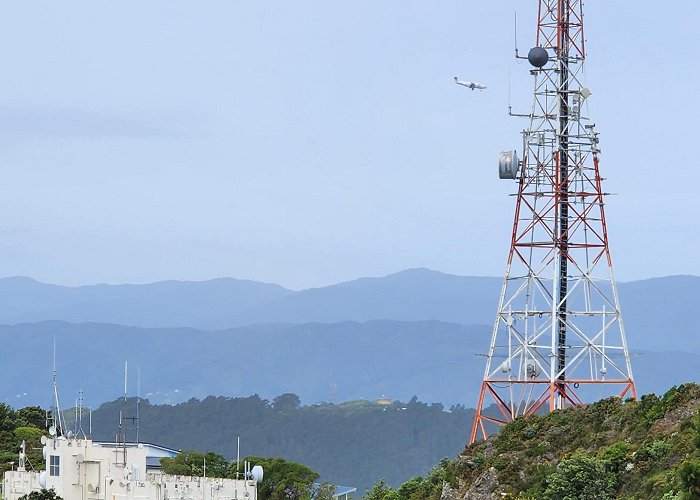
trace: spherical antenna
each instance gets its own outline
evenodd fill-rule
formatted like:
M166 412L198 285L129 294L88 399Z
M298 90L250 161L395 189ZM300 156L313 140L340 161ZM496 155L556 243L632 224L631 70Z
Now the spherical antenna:
M528 60L532 66L539 68L543 67L547 63L549 59L547 51L541 47L535 47L529 50L528 56Z

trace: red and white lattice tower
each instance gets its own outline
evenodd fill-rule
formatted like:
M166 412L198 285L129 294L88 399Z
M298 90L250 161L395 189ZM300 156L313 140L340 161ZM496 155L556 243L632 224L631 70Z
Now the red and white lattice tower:
M536 47L527 54L534 83L533 109L526 116L530 124L523 134L523 154L520 162L515 151L500 153L499 176L517 180L517 197L511 245L470 442L487 435L486 422L503 425L520 416L582 404L585 400L613 394L637 398L609 249L604 206L605 194L599 169L598 135L587 113L587 100L591 93L582 83L585 54L582 0L539 0L538 25ZM493 403L498 408L497 417L482 411Z

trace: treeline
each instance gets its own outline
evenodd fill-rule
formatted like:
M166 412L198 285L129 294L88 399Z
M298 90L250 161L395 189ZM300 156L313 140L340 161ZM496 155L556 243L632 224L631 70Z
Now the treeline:
M26 468L40 470L44 468L44 462L42 454L42 445L40 441L41 436L46 434L45 430L45 411L39 407L33 406L16 410L4 403L0 403L0 477L4 476L4 472L18 466L20 447L24 440L28 462Z
M205 450L219 454L229 460L236 456L236 438L241 437L241 454L265 457L280 457L304 464L320 474L320 481L356 487L361 494L382 478L390 485L397 486L409 478L427 472L443 458L456 456L464 447L474 411L460 406L445 409L442 404L425 404L414 398L407 403L396 401L385 404L369 401L357 401L335 404L328 403L303 406L295 394L284 394L269 401L256 395L242 398L209 397L201 401L194 399L178 405L152 405L142 399L138 407L140 440L178 449ZM92 414L93 438L103 440L115 440L120 410L124 417L136 416L136 399L130 398L125 403L123 399L104 404ZM130 440L135 438L134 426L126 431Z
M475 443L455 459L443 461L426 475L411 479L394 489L380 482L369 491L364 500L430 500L468 498L514 498L538 500L580 499L611 500L615 498L635 499L690 500L700 498L700 385L686 384L671 389L661 397L651 394L642 396L639 401L608 398L583 407L578 407L517 419L488 440Z
M222 478L239 479L244 477L245 462L262 467L264 472L262 481L258 483L258 497L262 500L331 500L335 487L328 483L319 484L314 482L319 479L319 474L305 465L285 460L281 458L268 458L249 456L239 462L235 460L229 462L221 455L211 452L203 452L186 450L172 458L161 458L161 465L165 473L176 475L217 477Z

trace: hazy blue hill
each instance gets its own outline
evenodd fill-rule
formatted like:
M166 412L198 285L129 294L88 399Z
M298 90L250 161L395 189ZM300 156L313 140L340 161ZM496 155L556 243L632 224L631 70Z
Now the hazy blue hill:
M463 401L467 397L464 384L479 378L483 370L482 359L475 356L475 352L483 352L488 333L486 328L434 322L403 322L381 321L357 323L251 326L219 331L199 331L191 329L144 329L92 323L76 324L54 321L0 327L0 338L3 344L3 361L0 365L0 399L13 404L48 403L50 394L52 343L56 337L58 372L63 394L73 399L82 386L89 401L101 402L123 393L123 369L125 359L130 363L131 393L136 394L136 368L141 367L141 394L156 402L179 402L192 397L205 397L212 394L231 396L259 393L264 397L272 397L285 392L296 392L306 403L330 399L331 384L337 384L337 399L375 399L384 394L391 397L408 399L415 394L427 401L454 403ZM25 393L29 396L15 399L15 395Z
M631 345L635 348L658 350L675 349L700 353L700 328L693 319L700 297L700 278L693 276L669 276L625 283L619 286L626 329L629 333Z
M270 301L293 292L276 285L229 278L223 278L200 282L166 281L140 285L97 285L69 287L46 284L27 278L16 277L0 279L0 323L8 324L49 320L61 320L73 322L91 321L148 327L167 327L190 326L201 328L224 328L236 323L237 316L242 312L258 304Z
M467 324L492 324L502 279L489 277L464 277L446 274L426 269L411 269L379 278L363 278L326 287L303 290L277 299L269 303L259 305L241 316L240 323L279 322L288 323L358 321L366 321L376 319L389 319L403 321L434 320Z
M501 283L501 278L455 276L425 269L413 269L378 278L364 278L330 286L293 292L276 285L226 278L202 282L167 281L144 285L101 285L74 287L47 285L25 278L0 278L0 323L34 322L48 320L113 323L145 327L190 327L200 329L215 329L265 323L327 323L384 319L400 321L434 320L453 323L491 325L494 319ZM678 350L700 353L700 336L690 319L700 290L700 278L692 276L674 276L619 284L620 296L631 349Z
M298 394L304 403L330 400L375 399L383 395L407 401L414 395L427 402L474 405L484 368L484 358L476 355L486 352L491 329L485 326L468 326L435 321L403 322L382 320L362 323L257 325L218 331L205 331L183 328L146 329L94 323L73 324L55 321L0 327L3 355L0 365L0 400L14 405L49 404L53 338L56 338L58 375L62 395L70 405L83 387L88 404L94 405L122 394L124 361L128 359L130 370L130 394L136 394L137 367L141 374L141 394L155 403L175 403L209 395L238 396L257 393L266 398L289 392ZM672 385L697 380L700 354L668 350L663 352L643 351L632 360L640 392L662 392ZM332 396L331 384L336 384L336 395Z

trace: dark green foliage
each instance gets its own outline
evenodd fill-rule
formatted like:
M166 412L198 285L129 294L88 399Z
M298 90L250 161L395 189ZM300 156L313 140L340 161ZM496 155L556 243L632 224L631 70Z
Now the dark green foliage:
M381 479L371 487L364 497L364 500L396 500L397 498L396 492L382 479Z
M35 491L28 494L20 497L19 500L63 500L62 497L58 496L53 489L48 490L43 488L41 491Z
M700 460L695 459L686 461L681 464L678 470L678 474L682 487L682 492L692 498L700 498Z
M273 399L272 406L274 410L281 412L292 412L298 409L301 405L300 398L295 394L288 393L278 396Z
M434 468L424 477L415 477L405 482L395 490L388 486L383 479L377 482L368 492L365 496L365 500L418 500L422 499L435 500L440 500L442 490L445 485L453 487L457 487L457 479L452 468L453 463L445 458L440 464Z
M244 459L251 464L262 466L264 471L263 480L258 486L258 492L260 500L330 500L335 487L327 483L323 483L314 489L311 485L319 478L319 474L304 465L279 458L266 458L254 456L249 456ZM161 465L165 473L177 475L200 476L205 475L204 463L206 463L206 477L226 477L233 478L240 477L243 472L243 463L238 467L236 461L228 462L223 456L210 452L206 453L186 450L181 452L175 458L161 458Z
M585 500L592 499L605 500L614 498L614 493L616 489L616 477L607 471L604 462L586 456L578 455L560 462L555 471L546 478L547 485L544 494L544 498L554 500Z
M0 403L0 477L12 467L11 462L17 467L19 449L22 442L25 440L28 463L26 468L39 470L44 468L40 439L42 435L47 434L43 430L45 418L45 412L39 407L27 407L17 411L4 403Z
M396 487L410 477L427 473L441 458L456 456L464 446L473 411L457 405L447 412L441 404L425 404L414 398L406 403L398 401L385 405L363 400L340 403L300 406L298 397L292 394L284 394L268 401L258 396L239 398L209 397L201 401L193 400L177 405L154 405L142 400L140 407L140 436L142 440L177 449L208 449L231 460L236 452L236 436L241 436L241 449L247 454L259 456L278 456L307 465L320 474L321 478L336 484L357 487L360 496L383 476L389 485ZM126 410L123 400L106 403L93 413L93 436L97 439L113 439L120 409L133 416L135 399L128 399Z
M24 424L30 426L35 427L40 429L44 429L46 425L46 411L38 406L31 406L23 408L18 411L18 415Z
M317 486L315 484L312 494L312 500L333 500L333 495L337 487L327 482L324 482Z
M464 450L463 454L455 460L442 463L440 468L452 477L445 483L458 490L452 496L462 498L476 481L496 474L493 497L502 496L528 499L595 499L618 498L634 499L661 498L668 500L700 498L700 385L686 384L672 389L661 397L647 395L639 401L610 398L583 407L573 408L516 420L485 442L478 442ZM433 490L420 489L425 480L406 483L411 492L411 500L438 498Z
M264 472L263 480L258 486L258 495L261 500L310 500L314 492L312 485L318 478L320 474L301 464L278 458L246 457L246 460L256 465L262 465ZM326 492L328 488L320 488L322 495Z
M686 498L700 498L700 411L692 418L692 428L694 432L693 441L694 449L693 453L694 457L683 462L678 469L677 474L681 487L681 494Z
M164 472L168 474L178 475L197 476L218 477L227 477L229 473L229 462L222 456L212 452L205 453L196 451L183 450L176 457L170 458L162 458L160 461Z

